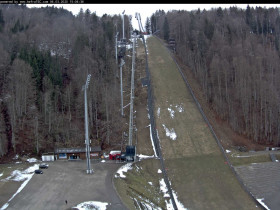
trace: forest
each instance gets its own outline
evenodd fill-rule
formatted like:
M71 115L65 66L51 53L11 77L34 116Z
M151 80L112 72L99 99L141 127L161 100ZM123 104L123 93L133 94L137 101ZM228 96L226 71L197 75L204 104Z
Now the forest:
M280 79L280 73L279 69L280 65L280 16L278 8L267 8L257 7L253 8L248 5L246 9L241 9L237 7L231 7L227 9L218 8L209 10L199 10L192 11L174 10L166 12L162 10L157 10L146 22L146 27L151 29L152 33L167 41L171 38L176 40L176 55L191 71L202 88L204 96L212 110L223 120L230 125L233 130L254 142L265 145L269 145L280 146L280 86L278 82Z
M88 10L81 9L77 16L64 9L54 7L28 8L24 5L0 5L0 155L28 153L38 154L51 151L56 147L77 147L84 146L84 93L82 89L88 74L92 74L88 90L89 135L93 145L100 145L104 148L123 142L123 133L127 130L126 121L120 114L119 106L120 102L118 79L118 64L115 59L115 35L122 27L122 18L119 14L113 16L105 14L100 17ZM176 41L176 57L191 70L202 89L209 106L218 117L228 123L234 131L259 144L280 146L280 87L278 82L280 78L280 16L278 8L249 7L242 9L236 7L189 11L177 10L164 11L158 9L146 22L146 32L152 33L167 41L171 38ZM125 35L129 37L131 27L129 17L125 14Z
M115 57L115 37L116 31L122 28L122 17L118 15L111 16L106 14L100 17L88 10L81 9L79 14L75 16L70 12L62 8L51 7L29 8L24 5L0 5L0 134L0 157L6 154L22 154L27 153L40 154L44 152L51 152L56 147L75 147L84 146L84 92L81 87L86 83L87 75L91 73L91 78L87 92L89 121L90 139L94 140L91 145L101 145L105 147L121 141L124 123L119 111L120 98L119 89L116 84L118 67ZM129 34L129 19L125 14L125 33Z

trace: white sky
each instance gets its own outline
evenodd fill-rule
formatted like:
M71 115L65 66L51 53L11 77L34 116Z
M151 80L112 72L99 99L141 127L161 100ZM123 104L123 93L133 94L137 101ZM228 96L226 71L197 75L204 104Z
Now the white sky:
M196 10L200 7L200 10L206 9L207 10L211 10L211 8L217 8L219 7L224 8L228 8L232 6L236 6L240 8L246 9L248 4L27 4L28 7L38 7L49 6L62 7L70 11L75 15L77 15L82 7L84 11L88 9L92 12L96 12L96 15L101 17L103 14L107 13L107 15L121 14L125 10L125 15L132 15L132 24L134 29L139 29L137 21L135 17L136 12L140 13L143 27L145 27L146 18L151 16L157 10L163 10L166 12L170 10L188 10L186 11ZM280 4L250 4L249 3L250 7L254 7L259 6L268 8L273 7L280 7Z

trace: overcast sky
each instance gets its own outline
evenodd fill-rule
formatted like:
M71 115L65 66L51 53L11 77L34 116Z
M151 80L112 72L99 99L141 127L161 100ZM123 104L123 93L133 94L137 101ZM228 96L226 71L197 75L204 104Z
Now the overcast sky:
M77 15L82 7L84 11L88 9L92 12L96 12L96 15L101 17L105 13L109 15L120 14L125 10L125 15L132 15L132 22L133 28L139 29L137 21L135 17L136 12L140 13L143 27L145 27L146 18L151 16L155 11L160 9L166 12L170 10L188 10L186 11L196 10L200 7L200 10L206 9L207 10L211 10L211 8L217 8L219 7L224 8L228 8L232 6L236 6L240 8L246 9L248 4L32 4L27 4L28 7L36 7L49 6L62 7L70 11L75 15ZM249 4L252 8L258 6L269 8L270 7L280 7L280 4Z

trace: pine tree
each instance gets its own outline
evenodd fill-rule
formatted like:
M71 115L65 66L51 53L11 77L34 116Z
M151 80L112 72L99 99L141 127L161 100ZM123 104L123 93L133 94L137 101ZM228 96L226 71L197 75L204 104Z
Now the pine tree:
M169 31L170 33L169 28L169 24L167 18L168 17L165 17L163 27L164 40L168 41L169 37Z

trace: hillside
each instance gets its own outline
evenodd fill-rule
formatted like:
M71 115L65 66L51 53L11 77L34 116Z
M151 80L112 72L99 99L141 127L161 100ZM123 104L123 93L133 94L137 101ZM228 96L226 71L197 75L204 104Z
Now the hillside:
M86 83L87 75L92 74L88 89L89 127L92 145L101 145L105 149L121 142L122 134L125 130L124 124L126 120L120 116L119 109L120 100L119 93L118 66L115 59L115 26L121 27L122 21L121 16L115 16L104 15L100 17L88 10L84 11L81 9L80 13L76 16L64 9L55 7L29 8L23 5L0 5L0 109L0 153L1 161L9 160L15 154L39 154L53 151L55 147L78 147L84 145L84 93L81 87ZM125 33L129 33L129 20L125 15Z
M279 24L280 18L279 9L273 8L268 9L260 7L253 8L248 6L246 10L235 7L231 7L227 9L218 8L207 11L169 11L166 13L160 10L154 13L151 18L151 24L152 32L157 32L157 35L168 42L169 38L175 39L176 44L175 51L176 56L180 59L181 63L187 67L195 79L198 83L209 108L214 112L219 121L228 126L243 138L249 139L251 143L255 143L273 147L274 146L279 146L280 138L279 119L279 83L276 82L280 77L278 69L280 59L279 58L280 53L279 49L280 31ZM185 74L190 74L186 70Z

